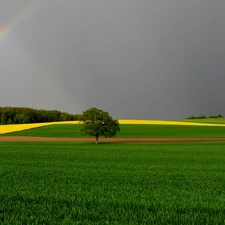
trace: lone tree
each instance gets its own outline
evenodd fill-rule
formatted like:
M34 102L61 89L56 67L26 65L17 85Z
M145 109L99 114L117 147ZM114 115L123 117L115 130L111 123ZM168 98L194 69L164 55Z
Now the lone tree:
M84 113L79 117L79 121L83 122L82 126L80 130L82 134L88 134L86 135L94 136L96 140L96 144L98 144L98 139L100 136L109 137L113 137L117 134L116 133L120 131L120 129L118 120L114 120L109 114L109 113L94 107L82 112Z

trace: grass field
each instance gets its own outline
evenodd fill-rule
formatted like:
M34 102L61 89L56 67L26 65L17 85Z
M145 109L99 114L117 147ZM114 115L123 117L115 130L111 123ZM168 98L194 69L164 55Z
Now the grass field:
M120 137L135 138L140 137L144 138L151 137L159 137L157 138L169 137L173 138L176 137L180 138L184 137L188 137L192 138L197 137L225 137L225 127L211 126L193 126L171 125L151 125L135 124L131 125L127 124L120 124L121 132L118 133L116 137ZM81 125L77 124L62 124L60 125L52 125L18 132L8 133L4 135L9 136L33 136L54 137L85 137L81 135L79 129Z
M208 119L190 119L182 120L182 122L187 122L202 123L217 124L225 124L225 120L224 118L222 119L212 119L208 118L210 119L206 118Z
M0 224L118 224L198 224L225 224L225 193L224 189L225 183L224 169L225 157L225 143L194 143L134 144L104 143L97 145L90 143L21 143L1 143L0 148ZM121 131L116 137L140 138L151 137L157 138L170 137L186 138L203 137L225 137L225 126L198 126L143 124L138 124L134 121L132 125L124 123L120 125ZM81 124L54 124L26 130L16 132L4 134L4 136L31 136L54 137L82 137L79 131ZM189 121L216 124L215 119L211 120ZM34 128L39 124L33 124Z
M104 224L174 224L196 224L200 225L211 224L225 224L225 178L224 174L225 154L225 143L184 143L162 144L107 144L97 145L90 143L0 143L0 171L1 175L0 204L0 224Z

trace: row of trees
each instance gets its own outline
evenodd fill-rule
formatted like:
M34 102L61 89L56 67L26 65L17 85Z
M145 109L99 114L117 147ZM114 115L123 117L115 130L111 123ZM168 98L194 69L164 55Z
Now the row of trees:
M80 115L78 114L71 114L64 112L63 112L56 110L40 110L31 108L19 107L0 107L0 124L14 124L35 123L46 122L67 121L73 121L78 120L78 119Z
M203 114L204 115L198 116L191 116L186 118L189 119L200 119L213 118L222 118L224 117L220 114L216 115L212 115L208 116L208 117Z

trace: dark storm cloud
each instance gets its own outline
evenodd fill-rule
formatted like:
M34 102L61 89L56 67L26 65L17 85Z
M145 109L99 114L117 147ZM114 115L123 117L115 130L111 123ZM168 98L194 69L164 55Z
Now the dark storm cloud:
M223 61L225 57L225 27L224 23L225 15L225 1L191 0L187 1L173 0L123 0L117 1L95 0L78 0L70 1L48 0L42 9L35 13L19 27L1 48L0 56L2 60L1 74L6 74L4 80L4 87L8 86L12 88L1 88L1 104L13 105L17 104L40 108L55 108L66 111L77 113L90 107L95 106L108 111L116 118L173 119L185 118L190 115L225 113L223 106L225 91L223 87L225 80L224 72L225 68ZM4 66L8 63L14 64L13 68ZM25 5L26 1L21 1L21 5ZM23 70L19 65L24 65ZM20 48L20 54L17 53ZM16 86L19 81L20 85Z

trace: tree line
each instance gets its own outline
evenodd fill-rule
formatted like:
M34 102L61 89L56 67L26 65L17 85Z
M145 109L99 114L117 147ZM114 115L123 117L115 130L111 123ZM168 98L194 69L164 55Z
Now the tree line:
M192 116L185 118L188 119L200 119L213 118L222 118L224 117L220 114L216 115L212 115L208 116L208 117L203 114L204 115L198 116Z
M77 121L80 115L78 114L71 114L64 112L63 112L56 110L49 110L37 109L22 107L0 107L0 124L15 124L36 123L47 122L68 121Z

